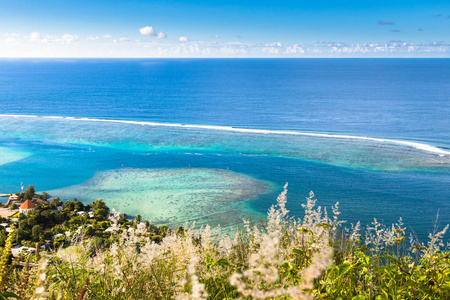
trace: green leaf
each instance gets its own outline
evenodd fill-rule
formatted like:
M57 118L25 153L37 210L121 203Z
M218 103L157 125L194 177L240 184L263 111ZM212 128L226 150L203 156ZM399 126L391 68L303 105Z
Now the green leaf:
M212 260L211 256L207 256L205 259L207 264L211 264Z
M339 272L339 277L341 277L345 275L348 271L352 269L353 265L342 265L341 267L340 265Z
M219 259L216 263L217 265L228 266L229 264L227 260L225 259Z
M14 293L10 292L3 292L5 293L0 293L0 299L4 299L13 298L20 299L20 297Z
M395 257L391 255L385 254L387 255L383 255L380 257L388 259L394 262L398 265L400 264L400 261Z
M297 249L292 249L291 252L297 254L301 255L305 255L305 252L303 250Z
M316 227L322 227L326 229L334 228L333 227L331 224L324 222L321 223L316 225Z
M346 277L350 278L353 282L355 284L359 283L358 282L358 280L354 275L350 275Z
M359 296L355 296L351 299L354 300L365 300L366 298L362 295L357 295Z
M286 269L291 270L295 267L289 262L284 262L282 266Z
M440 288L447 290L450 290L450 283L447 283L443 284Z
M309 229L305 227L300 227L296 229L304 233L311 233L312 235L312 231Z

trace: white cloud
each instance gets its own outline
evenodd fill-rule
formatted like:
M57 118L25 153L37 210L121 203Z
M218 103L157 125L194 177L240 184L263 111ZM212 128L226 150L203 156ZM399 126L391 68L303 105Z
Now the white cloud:
M30 41L33 42L37 42L41 39L40 34L39 32L31 32L29 38Z
M146 26L139 29L140 34L147 36L149 36L154 37L159 39L166 38L167 36L165 33L161 32L157 33L153 28L154 27L148 26Z
M294 46L288 46L285 51L286 51L286 54L304 54L305 52L304 48L301 46L297 44L292 45Z
M94 36L93 35L89 36L85 39L90 41L95 40L99 40L99 36L98 35Z
M69 44L73 42L78 40L78 36L77 35L65 34L64 34L61 39L63 43L65 43Z
M218 34L216 34L215 33L214 38L220 38L220 35Z
M152 28L154 27L148 26L146 26L139 29L139 30L142 35L144 35L156 37L157 35L156 31Z
M43 36L38 32L31 32L29 37L29 41L31 42L48 43L57 43L70 44L78 40L78 36L77 35L65 34L61 36L53 35L49 35Z
M135 42L137 43L139 42L135 40L133 41L131 38L127 37L119 37L118 39L114 39L113 42L115 43L119 42L117 43L128 43Z
M290 44L279 42L270 42L257 44L247 43L243 41L227 42L222 39L210 37L204 41L193 40L186 36L181 36L168 40L156 40L167 36L162 32L158 34L153 29L155 36L145 34L141 37L131 38L124 36L98 35L82 36L84 41L80 41L76 47L69 46L80 40L76 34L53 35L44 33L34 32L20 36L16 33L0 34L0 56L5 57L130 57L450 57L450 43L444 42L410 43L412 42L398 40L383 42L349 43L342 41L321 41L305 44ZM144 28L144 33L151 33L149 29Z
M265 44L266 47L282 47L281 43L279 42L275 42L270 44Z
M16 44L19 42L19 34L15 33L9 33L5 34L5 37L3 41L4 43L9 45Z
M2 41L6 44L14 44L18 42L18 39L16 38L11 37L7 37Z

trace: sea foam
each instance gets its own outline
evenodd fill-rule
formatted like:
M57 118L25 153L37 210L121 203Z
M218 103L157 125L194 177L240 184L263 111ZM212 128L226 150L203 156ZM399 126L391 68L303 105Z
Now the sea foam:
M227 126L205 125L188 124L168 123L163 123L144 121L121 120L113 119L101 119L97 118L75 117L49 116L25 115L21 115L1 114L0 116L6 117L27 118L60 119L78 121L103 122L129 124L148 126L171 127L186 128L210 130L215 130L254 134L277 135L287 135L306 136L337 139L351 139L356 140L377 142L387 144L392 144L404 146L427 152L443 155L450 155L450 151L427 144L413 141L409 141L362 136L336 134L307 132L283 130L252 129Z

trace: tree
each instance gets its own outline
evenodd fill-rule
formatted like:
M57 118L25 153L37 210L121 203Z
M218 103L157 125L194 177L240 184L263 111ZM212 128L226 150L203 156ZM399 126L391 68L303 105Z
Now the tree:
M44 200L48 200L47 201L51 198L51 195L46 192L42 192L41 195L41 197L40 198Z
M84 206L82 202L78 201L79 200L75 198L74 200L75 204L75 210L78 211L84 211Z
M98 199L94 201L91 205L93 209L93 210L100 209L104 209L108 210L109 213L109 209L106 204L103 200L104 199Z
M127 215L128 214L124 213L120 215L119 218L118 223L121 224L125 224L123 223L127 222Z
M55 197L57 198L53 198L51 201L51 206L54 208L58 207L56 206L61 206L62 203L59 197Z
M157 226L152 224L148 224L147 227L147 231L155 234L156 235L160 234L160 232Z
M94 211L94 217L98 220L102 220L106 218L109 212L109 208L107 207L105 201L104 203L103 199L97 199L92 203L92 207Z
M71 211L73 211L75 208L75 202L73 201L66 201L63 206L66 210L66 208Z
M103 208L99 208L95 210L94 211L94 218L100 221L100 220L104 220L107 216L108 214L108 210Z
M27 200L31 200L33 197L35 193L35 189L34 185L29 185L26 190L24 194L24 199Z
M141 223L142 219L142 216L138 214L135 219L135 224L137 224Z
M19 228L15 231L16 237L16 243L20 245L23 240L28 240L29 238L29 232L21 228Z
M95 233L95 231L93 227L91 226L87 227L84 230L84 234L87 236L93 236Z
M185 235L185 231L184 227L180 226L178 229L177 228L176 235L180 237L184 237Z
M159 226L158 229L162 236L164 237L169 234L170 234L171 230L167 225L161 225L163 226Z
M32 232L32 237L33 241L39 241L43 232L43 230L41 226L39 225L35 225L34 227L33 225Z

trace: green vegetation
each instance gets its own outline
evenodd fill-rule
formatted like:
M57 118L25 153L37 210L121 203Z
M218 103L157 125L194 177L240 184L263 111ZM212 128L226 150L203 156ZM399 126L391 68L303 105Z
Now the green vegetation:
M75 200L64 203L62 210L55 210L59 199L38 207L34 213L21 216L15 231L3 236L3 249L0 262L0 296L6 298L16 295L24 299L273 299L450 299L450 266L448 246L443 244L443 237L448 227L430 234L428 244L420 243L412 236L407 237L402 221L387 227L375 221L363 231L359 223L343 228L343 222L338 219L339 211L336 203L330 216L325 209L317 208L312 192L304 205L305 215L300 219L290 218L286 206L286 188L269 211L267 221L255 224L247 220L234 236L222 234L219 229L212 229L208 226L195 230L194 226L185 226L173 231L167 226L157 227L137 216L135 220L127 220L126 216L110 210L101 199L87 206ZM14 242L19 240L23 245L38 243L57 233L63 233L52 240L54 252L40 251L11 259L10 255ZM87 213L79 214L74 211L80 208ZM88 215L89 208L93 209L92 219Z
M30 185L30 187L29 185L24 193L23 198L25 200L31 200L35 194L35 189L34 185Z

